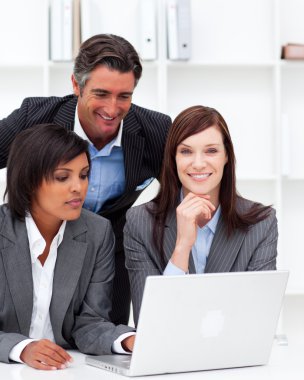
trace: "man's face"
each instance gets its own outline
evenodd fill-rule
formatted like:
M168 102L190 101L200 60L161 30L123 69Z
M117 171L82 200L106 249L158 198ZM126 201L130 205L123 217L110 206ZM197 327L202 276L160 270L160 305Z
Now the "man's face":
M127 114L131 105L132 96L135 85L135 78L132 71L122 73L116 70L110 70L107 66L101 65L92 70L84 88L81 91L73 75L72 78L73 88L76 96L78 96L78 116L83 129L90 140L94 144L97 149L100 149L113 139L117 135L121 121Z

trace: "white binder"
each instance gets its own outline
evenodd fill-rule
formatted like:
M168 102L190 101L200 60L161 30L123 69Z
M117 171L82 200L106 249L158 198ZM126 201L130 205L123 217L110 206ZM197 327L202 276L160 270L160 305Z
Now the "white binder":
M81 14L81 42L83 42L89 38L95 35L100 33L104 33L102 16L106 11L106 6L104 1L100 0L81 0L80 6Z
M50 59L54 61L61 61L63 57L62 56L62 34L63 30L62 17L62 7L61 0L51 0L50 7Z
M73 0L63 0L62 4L63 8L63 21L62 19L63 26L63 30L62 41L63 39L62 48L62 57L64 61L71 61L73 58L72 50L73 44Z
M167 31L168 53L168 58L172 60L185 60L190 59L191 55L191 4L190 0L167 0Z
M140 46L139 51L140 55L143 60L155 60L157 57L157 48L156 15L156 4L155 0L141 0L139 4L140 10L140 15L139 19L140 23L140 32L139 30L140 38Z
M50 7L50 59L53 61L69 61L73 59L72 54L73 26L73 0L51 0Z

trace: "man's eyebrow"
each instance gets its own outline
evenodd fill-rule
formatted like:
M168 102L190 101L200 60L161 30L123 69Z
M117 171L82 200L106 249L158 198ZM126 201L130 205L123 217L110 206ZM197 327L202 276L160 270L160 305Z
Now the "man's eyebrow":
M103 89L96 88L98 89L92 89L91 92L94 93L99 94L97 93L101 93L105 94L104 93L108 94L111 92Z
M111 92L107 90L103 89L102 89L96 88L98 89L92 89L91 92L92 93L99 95L97 94L111 94ZM122 92L118 95L131 95L134 93L130 91L124 91L126 92Z

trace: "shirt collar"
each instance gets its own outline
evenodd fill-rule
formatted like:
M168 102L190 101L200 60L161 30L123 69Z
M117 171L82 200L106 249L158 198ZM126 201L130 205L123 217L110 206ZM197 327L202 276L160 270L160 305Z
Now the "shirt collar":
M75 116L74 121L75 119L74 126L74 132L79 136L85 140L89 141L92 146L94 146L93 144L85 133L80 123L80 121L78 115L78 106L77 104L75 111ZM123 128L123 119L120 124L119 130L117 136L105 146L109 146L110 151L114 146L118 147L121 147L122 136Z
M27 232L32 263L34 263L43 252L45 248L46 243L39 230L30 213L25 217L25 221ZM52 242L55 242L57 249L62 242L66 225L66 221L63 221L57 233Z
M205 228L209 228L214 235L216 230L216 229L219 218L221 214L221 206L219 205L215 213L211 219L209 221L204 227Z

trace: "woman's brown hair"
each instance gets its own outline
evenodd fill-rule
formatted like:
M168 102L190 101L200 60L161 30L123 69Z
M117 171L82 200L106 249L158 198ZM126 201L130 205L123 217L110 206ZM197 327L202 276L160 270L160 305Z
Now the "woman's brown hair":
M226 232L228 236L236 229L247 230L252 225L266 218L269 214L271 209L270 206L264 206L258 203L254 203L252 207L245 213L240 213L236 206L237 200L242 197L237 193L235 167L236 163L233 145L227 124L219 112L213 108L197 105L186 109L179 114L175 119L170 129L166 143L162 168L160 179L160 189L157 196L153 201L152 207L148 207L149 212L153 215L154 219L153 237L158 251L164 260L163 242L165 223L169 211L176 208L179 202L179 197L181 186L177 173L176 160L176 151L179 144L187 138L203 131L212 126L217 126L222 134L223 141L227 156L227 162L224 168L220 189L219 200L222 215L226 228Z

